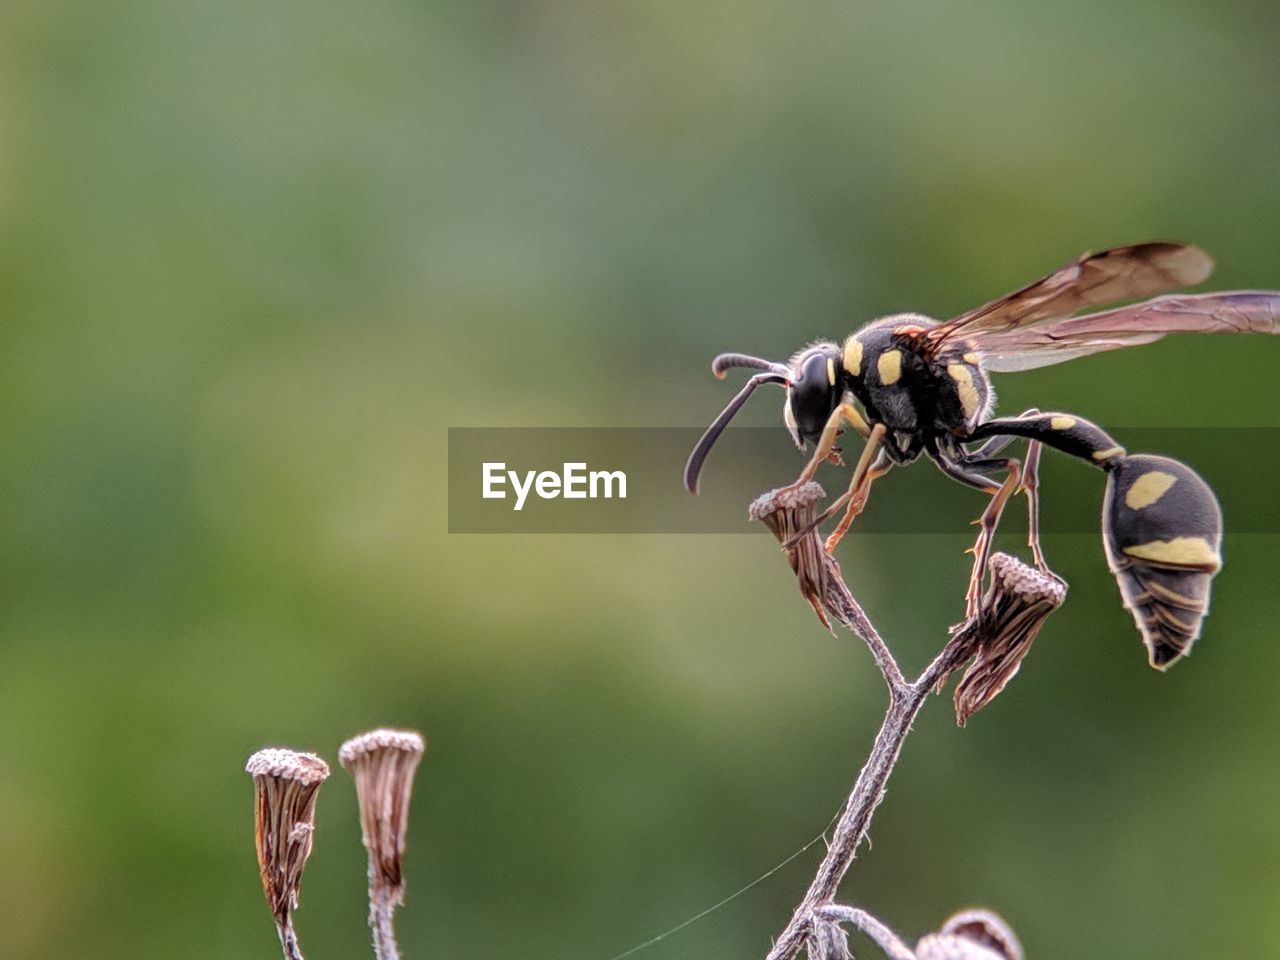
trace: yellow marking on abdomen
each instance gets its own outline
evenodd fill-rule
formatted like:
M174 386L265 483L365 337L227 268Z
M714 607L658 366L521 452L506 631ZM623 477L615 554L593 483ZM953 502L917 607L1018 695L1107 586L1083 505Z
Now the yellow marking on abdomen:
M877 361L877 369L881 383L885 386L895 384L901 377L902 355L900 351L895 349L882 352Z
M1158 470L1153 470L1139 476L1125 493L1124 502L1130 509L1139 510L1158 502L1165 493L1173 486L1177 479L1174 475Z
M1077 422L1075 418L1068 416L1056 416L1050 419L1050 427L1055 430L1068 430L1073 428Z
M1217 571L1221 565L1221 559L1218 553L1208 541L1201 537L1193 536L1184 536L1166 540L1160 540L1123 548L1126 555L1155 563L1181 567L1190 567L1212 572Z
M861 369L863 354L863 344L857 339L856 335L851 335L846 341L844 346L843 363L845 370L851 375L856 377L861 376Z
M976 413L980 405L980 395L974 383L970 368L962 364L949 364L946 369L947 373L955 383L963 411L966 417L972 418Z
M1091 457L1097 461L1104 461L1112 458L1116 456L1121 456L1125 455L1126 451L1122 446L1114 446L1103 450L1094 452Z

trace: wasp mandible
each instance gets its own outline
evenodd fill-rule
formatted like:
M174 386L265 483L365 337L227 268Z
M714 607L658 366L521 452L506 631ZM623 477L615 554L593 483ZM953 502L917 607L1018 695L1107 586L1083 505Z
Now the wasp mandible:
M685 485L694 494L706 454L757 386L776 383L785 389L784 421L798 447L814 451L792 488L811 480L822 461L841 462L834 442L847 425L866 440L847 491L816 519L818 523L845 510L825 546L831 553L865 505L874 480L925 455L948 477L991 495L981 519L966 598L967 616L975 615L994 535L1006 502L1019 491L1028 495L1028 542L1037 566L1048 573L1039 541L1038 463L1043 445L1082 459L1108 474L1101 526L1106 556L1156 669L1165 670L1191 649L1208 608L1210 582L1221 566L1222 513L1211 487L1187 465L1165 457L1129 453L1104 430L1075 414L1029 410L1016 417L994 417L990 374L1028 370L1104 351L1154 342L1169 333L1280 333L1280 291L1253 291L1155 296L1205 281L1214 261L1197 247L1171 242L1149 242L1087 254L1027 286L943 323L916 313L895 314L868 323L840 344L823 340L802 349L784 364L734 352L716 356L711 369L721 379L731 367L758 370L701 437L685 465ZM1028 440L1024 459L1000 455L1016 437ZM1154 299L1093 313L1079 311L1146 296Z

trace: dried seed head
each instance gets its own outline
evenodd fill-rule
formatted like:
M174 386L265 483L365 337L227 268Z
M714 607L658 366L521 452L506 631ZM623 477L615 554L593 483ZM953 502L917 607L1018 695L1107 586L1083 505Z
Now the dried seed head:
M925 936L917 943L916 960L1023 960L1024 955L1020 943L1007 923L997 915L987 910L976 909L959 912L948 919L939 932Z
M1049 615L1066 599L1067 583L1055 575L1037 569L1006 553L995 553L987 564L991 582L981 602L978 614L961 628L952 642L959 653L959 663L972 656L973 661L955 690L956 723L963 727L970 716L993 700L1017 672L1035 637Z
M416 732L379 729L347 740L340 749L339 762L355 778L360 812L363 842L368 854L370 924L374 934L375 950L380 960L398 957L392 925L393 909L404 901L403 863L410 801L415 773L425 749L424 738Z
M763 521L783 546L789 562L796 575L801 592L825 627L831 629L826 611L830 611L838 619L846 623L840 591L843 587L838 565L826 551L819 531L814 527L792 546L784 546L801 531L812 527L816 516L816 506L826 494L818 483L810 481L794 489L782 488L763 494L750 504L748 512L749 519Z
M414 732L379 729L348 740L341 747L339 757L341 765L351 773L356 783L361 819L363 841L369 856L370 881L384 889L396 904L403 899L403 862L410 800L415 772L425 749L423 738Z
M316 800L319 788L329 775L328 765L316 755L269 747L248 758L245 769L253 777L255 786L255 839L262 883L287 957L300 957L292 927L291 912L297 905L301 877L312 848Z

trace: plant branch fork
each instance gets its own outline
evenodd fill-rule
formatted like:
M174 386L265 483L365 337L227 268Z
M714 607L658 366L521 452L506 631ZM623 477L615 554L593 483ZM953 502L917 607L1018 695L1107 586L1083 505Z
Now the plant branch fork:
M915 718L930 694L940 690L952 672L971 663L956 693L957 721L962 725L972 713L989 703L1012 677L1046 616L1065 599L1066 584L1047 570L1039 571L1005 554L995 554L988 567L992 582L973 617L955 628L943 648L915 680L907 680L891 650L843 580L838 563L827 553L816 529L815 511L825 492L815 481L761 495L749 508L749 518L765 523L782 545L805 599L829 631L833 618L863 639L886 684L890 700L868 758L856 778L817 873L766 960L792 960L804 949L813 960L835 960L847 954L838 924L848 921L871 936L892 960L926 960L930 956L966 956L978 960L1021 960L1021 947L1001 919L984 911L969 911L982 917L965 936L944 929L921 940L914 952L866 912L834 903L839 886L856 857Z

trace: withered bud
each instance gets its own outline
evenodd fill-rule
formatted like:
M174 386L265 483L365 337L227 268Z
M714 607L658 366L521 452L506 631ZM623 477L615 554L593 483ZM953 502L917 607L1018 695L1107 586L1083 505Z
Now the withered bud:
M1052 573L1043 572L1008 554L996 552L989 561L990 584L980 603L978 614L962 626L950 643L957 652L957 663L974 658L954 693L957 724L962 727L972 715L992 701L1017 672L1035 637L1049 615L1064 602L1067 591L1067 583Z
M248 759L245 769L255 780L255 836L258 860L264 891L275 921L285 956L289 960L302 960L292 922L292 911L297 907L301 877L312 848L317 794L320 787L329 775L329 766L316 755L277 748L269 748L257 752Z
M993 912L980 909L959 912L948 919L939 932L927 935L918 942L915 953L917 960L1023 960L1024 956L1021 945L1008 924Z
M345 741L340 750L339 761L354 777L358 796L363 842L368 854L370 913L369 920L374 936L374 946L378 960L394 960L398 955L392 924L393 909L404 901L403 863L410 802L414 776L425 749L424 738L416 732L379 729Z
M831 629L827 611L848 626L845 598L848 594L837 563L826 551L820 534L814 525L817 505L826 494L818 483L810 481L794 489L782 488L763 494L750 504L748 512L749 519L762 521L781 543L798 581L800 591L824 626ZM806 528L808 532L791 546L785 546Z

